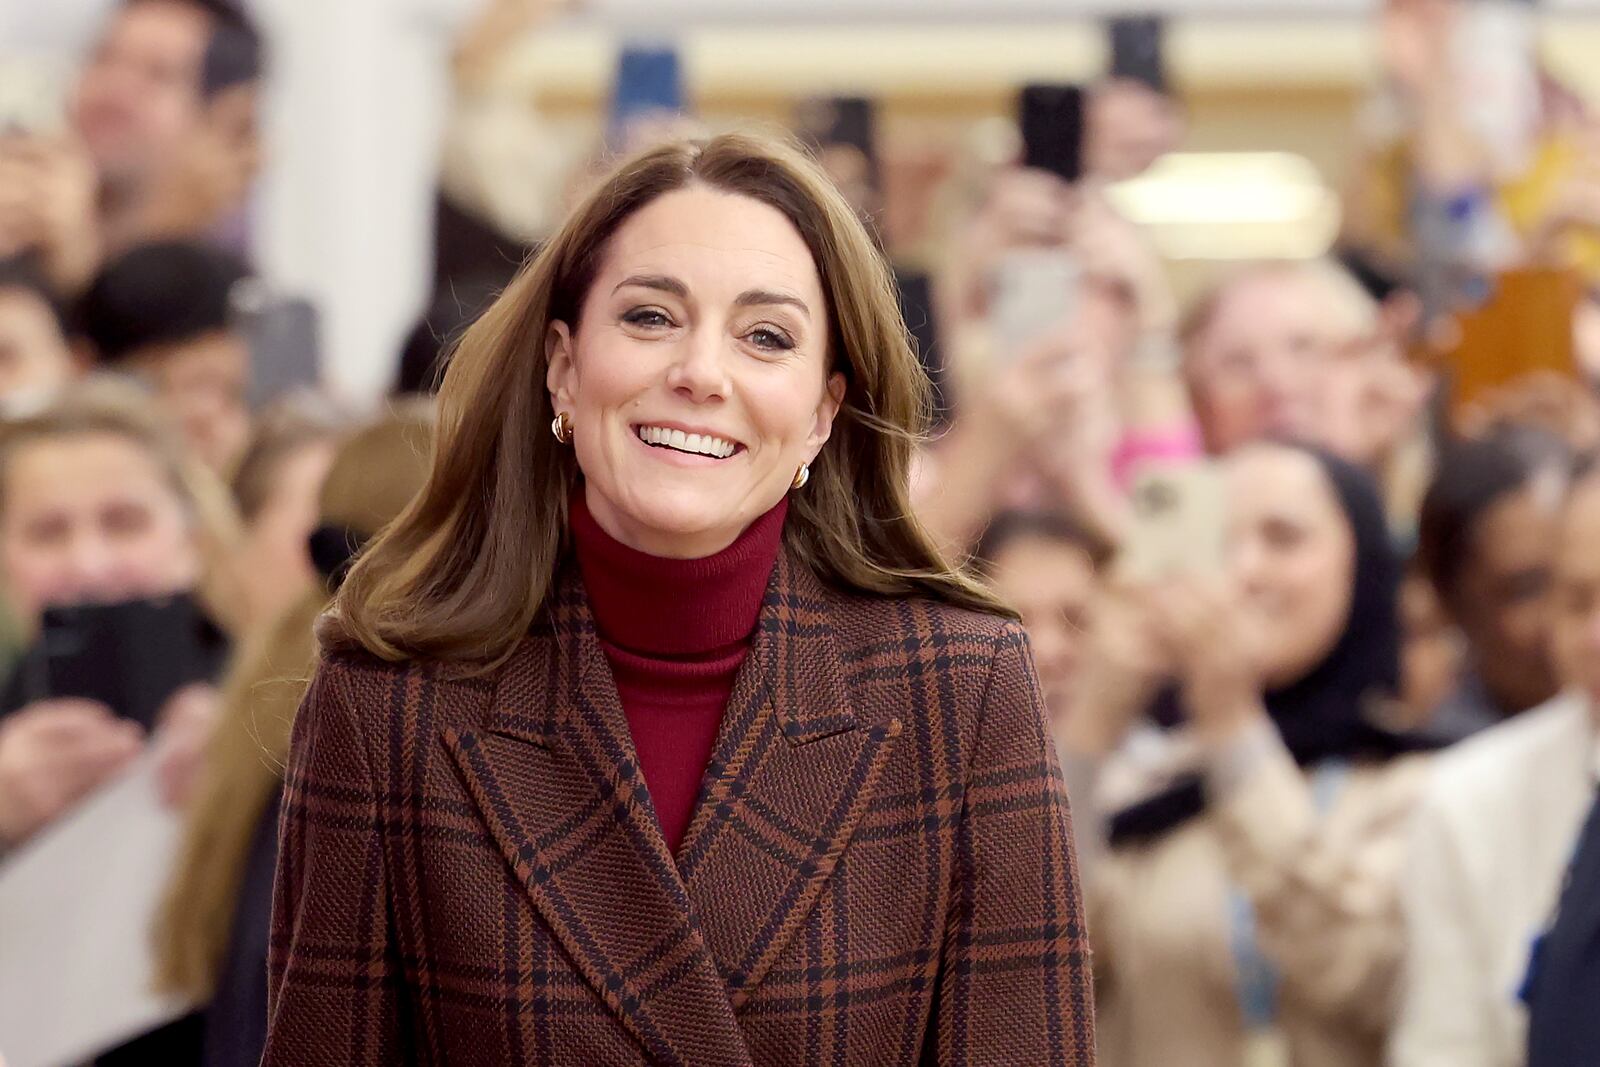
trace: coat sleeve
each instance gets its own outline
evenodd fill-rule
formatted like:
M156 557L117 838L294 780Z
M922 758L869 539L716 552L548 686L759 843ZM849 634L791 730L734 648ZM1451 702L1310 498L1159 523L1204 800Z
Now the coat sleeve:
M1460 839L1441 804L1429 797L1421 805L1413 828L1404 894L1407 953L1398 1020L1391 1038L1389 1060L1392 1067L1497 1067L1501 1059L1499 1038L1494 1023L1501 1006L1488 1002L1483 991L1494 988L1491 964L1485 958L1464 887L1475 882L1463 860Z
M1066 794L1025 636L1009 623L998 642L967 769L963 804L954 838L954 873L942 952L934 1034L938 1064L956 1067L984 1064L1089 1067L1095 1062L1091 968Z
M1313 788L1268 725L1241 740L1221 761L1235 766L1210 771L1211 812L1215 815L1228 872L1254 905L1259 946L1299 1000L1327 1016L1348 1021L1373 1034L1386 1033L1392 1021L1403 943L1400 890L1409 822L1415 810L1419 767L1394 765L1381 778L1364 782L1358 798L1353 783L1338 796L1340 827L1336 834L1319 812Z
M269 950L268 1035L261 1067L299 1067L322 1063L369 1067L411 1062L401 1035L402 972L391 935L381 817L364 741L341 691L341 668L322 663L299 710L293 728L279 828L280 844Z

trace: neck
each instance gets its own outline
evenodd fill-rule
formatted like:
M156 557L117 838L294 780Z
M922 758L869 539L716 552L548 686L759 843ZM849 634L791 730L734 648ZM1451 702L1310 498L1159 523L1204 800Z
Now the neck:
M600 636L610 644L635 653L657 656L697 655L747 641L755 627L761 603L781 546L786 500L758 518L718 552L692 558L664 557L645 552L613 535L589 509L583 495L573 497L571 524L575 552Z

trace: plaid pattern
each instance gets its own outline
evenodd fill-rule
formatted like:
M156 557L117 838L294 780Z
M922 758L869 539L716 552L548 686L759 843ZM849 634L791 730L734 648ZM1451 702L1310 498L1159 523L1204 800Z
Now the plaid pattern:
M568 567L542 619L495 678L456 680L425 664L391 665L352 655L331 656L319 671L295 727L285 800L271 948L268 1067L401 1064L966 1065L1089 1065L1094 1061L1090 972L1064 788L1046 732L1026 639L1015 624L919 599L873 599L832 592L788 556L779 557L749 655L738 676L690 827L675 858L665 846L575 568Z

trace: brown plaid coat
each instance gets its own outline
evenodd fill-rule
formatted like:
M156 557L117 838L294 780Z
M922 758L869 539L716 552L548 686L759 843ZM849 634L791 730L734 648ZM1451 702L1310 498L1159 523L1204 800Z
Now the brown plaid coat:
M1094 1062L1090 971L1064 787L1046 733L1027 641L1016 624L920 599L872 599L833 592L787 556L779 558L750 652L736 682L691 825L675 858L665 848L575 567L567 568L547 610L504 668L488 680L453 680L433 666L334 654L322 664L295 726L287 783L271 944L269 1034L263 1067L417 1064L954 1065L1088 1065Z

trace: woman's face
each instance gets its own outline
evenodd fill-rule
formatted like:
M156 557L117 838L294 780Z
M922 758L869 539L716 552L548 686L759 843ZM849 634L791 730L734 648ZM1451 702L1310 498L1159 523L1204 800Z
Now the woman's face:
M1313 279L1290 274L1264 274L1240 279L1221 297L1208 326L1192 339L1184 359L1196 410L1210 450L1222 455L1246 443L1272 436L1321 441L1326 419L1327 385L1341 338L1326 308L1328 296Z
M1060 714L1069 706L1080 658L1088 609L1095 587L1095 569L1089 554L1075 544L1041 536L1027 536L1008 543L994 559L993 584L1002 597L1018 609L1032 647L1042 688L1051 713Z
M830 371L828 314L817 268L799 231L776 209L747 197L693 186L660 196L632 215L610 239L575 328L555 322L547 339L548 383L557 411L569 414L589 509L606 532L635 548L662 557L695 558L718 552L786 495L799 468L813 459L827 438L844 393L844 377Z
M112 602L174 593L192 588L200 576L201 560L193 519L158 462L137 444L112 433L96 433L43 440L20 446L6 465L0 514L0 556L12 605L21 618L35 623L46 606L93 602Z
M1228 463L1228 566L1244 594L1249 627L1267 687L1281 687L1302 678L1332 651L1349 619L1354 579L1354 535L1319 464L1309 455L1281 447L1259 446L1241 452Z

